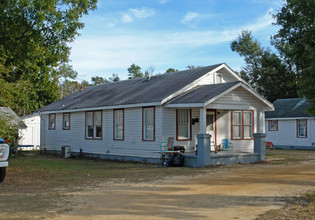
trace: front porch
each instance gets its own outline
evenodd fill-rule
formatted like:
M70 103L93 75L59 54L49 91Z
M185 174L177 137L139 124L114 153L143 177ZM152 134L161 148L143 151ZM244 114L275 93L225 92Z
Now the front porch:
M210 152L211 135L207 134L197 134L198 141L196 154L184 154L185 160L185 166L198 167L225 165L241 163L244 164L252 163L265 160L265 139L266 135L262 133L254 133L254 149L253 153L246 152L228 151Z

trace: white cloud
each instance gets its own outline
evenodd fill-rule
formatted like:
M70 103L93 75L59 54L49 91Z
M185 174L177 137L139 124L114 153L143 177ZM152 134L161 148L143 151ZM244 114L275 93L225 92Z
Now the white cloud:
M137 19L138 20L140 20L146 18L153 17L156 13L154 9L150 8L143 7L141 8L132 8L127 11L129 12L126 12L122 13L122 16L120 20L124 23L128 23L132 22Z
M153 17L156 13L154 9L150 8L143 7L141 8L129 9L129 10L133 16L139 19L147 18L149 17Z
M170 0L160 0L160 4L164 4L168 2Z
M188 12L181 21L181 22L185 24L189 24L190 22L195 21L200 18L200 14L195 12Z
M123 13L121 19L122 22L125 23L129 23L133 21L133 19L131 15L127 13Z

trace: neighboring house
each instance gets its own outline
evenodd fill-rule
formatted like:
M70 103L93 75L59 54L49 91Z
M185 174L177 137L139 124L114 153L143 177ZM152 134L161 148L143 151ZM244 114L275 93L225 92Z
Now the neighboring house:
M40 117L38 114L34 115L35 114L31 114L26 116L22 116L21 119L25 123L27 127L24 129L19 129L19 134L20 138L18 142L19 148L19 149L24 150L39 150L40 142Z
M306 110L309 106L308 100L301 98L294 98L290 99L278 99L273 103L276 111L270 112L266 112L265 118L267 119L265 123L267 136L266 140L273 142L274 146L279 148L304 149L315 149L315 117L311 117Z
M0 117L6 120L7 120L8 123L13 126L17 126L21 129L25 129L26 127L25 123L20 119L20 118L11 108L7 107L0 107ZM3 136L2 138L4 138Z
M233 145L233 152L246 152L253 153L254 147L253 133L264 133L264 113L273 109L273 105L257 93L249 86L234 72L225 63L210 66L194 69L111 83L94 86L85 88L45 107L38 111L41 117L41 146L47 152L60 153L62 146L70 146L73 154L81 153L91 156L97 156L101 158L109 158L151 161L159 161L160 142L167 137L175 137L175 145L185 146L185 154L195 154L197 142L196 133L208 133L212 135L211 146L220 145L223 139L228 139Z

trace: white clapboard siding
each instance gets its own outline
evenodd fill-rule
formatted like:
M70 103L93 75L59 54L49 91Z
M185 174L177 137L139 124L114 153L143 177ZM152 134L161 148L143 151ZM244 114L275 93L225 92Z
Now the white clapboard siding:
M221 144L223 139L228 139L228 141L232 143L233 147L233 151L253 152L254 143L253 140L232 140L231 135L231 111L221 110L217 110L216 120L217 135L216 133L217 139L217 145ZM255 110L254 113L254 132L256 131L257 115Z
M184 146L185 148L185 152L193 152L195 151L195 147L197 143L196 136L196 134L198 134L200 130L200 123L195 123L195 125L192 125L192 133L191 131L192 136L192 140L186 141L182 141L176 140L176 109L174 108L166 108L164 111L164 138L170 137L174 137L175 139L174 146ZM192 118L200 118L200 112L199 108L191 108Z
M217 109L232 109L237 110L237 109L241 110L252 109L250 110L259 109L264 109L264 106L262 102L258 100L255 96L250 93L245 89L241 87L238 88L228 93L211 103L207 106L208 108Z
M209 73L202 78L198 81L198 85L206 85L210 84L225 83L238 81L238 79L231 74L232 73L226 71L220 70L221 71ZM220 79L221 77L221 81Z
M62 130L62 114L56 114L56 130L48 130L48 115L42 115L42 137L44 137L41 146L50 150L60 150L63 145L70 145L73 152L79 152L81 148L84 153L119 155L128 156L159 157L158 153L161 140L161 107L155 107L155 141L142 141L142 108L134 108L124 109L124 140L113 140L113 110L102 110L102 140L96 140L85 139L85 112L81 112L71 113L71 119L70 130Z
M216 75L220 75L222 79L222 83L226 83L231 82L239 81L238 79L229 72L222 70L221 70L217 72ZM218 82L216 81L216 83L220 83Z
M215 74L211 73L208 73L208 74L203 77L203 78L198 81L198 85L203 85L214 84L214 79L213 75Z
M295 146L315 146L315 121L312 119L307 119L307 137L305 138L298 138L297 135L297 124L296 119L298 118L294 118L290 119L284 119L278 120L278 130L276 131L269 131L268 124L268 120L273 120L271 119L266 120L266 132L267 136L266 140L269 141L273 142L274 145Z

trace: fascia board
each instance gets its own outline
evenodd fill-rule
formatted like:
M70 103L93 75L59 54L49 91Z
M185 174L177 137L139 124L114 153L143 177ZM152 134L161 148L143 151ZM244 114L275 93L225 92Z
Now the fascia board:
M314 119L315 121L315 118L313 117L289 117L285 118L265 118L266 121L275 120L291 120L306 119L310 119L310 120Z
M165 104L164 107L167 108L195 108L193 107L197 108L200 108L204 106L204 103L184 103L180 104Z
M83 108L79 109L63 110L49 111L39 112L39 114L45 114L60 113L77 112L93 111L102 110L112 109L127 108L143 107L150 106L157 106L161 105L161 102L155 102L151 103L145 103L135 104L125 105L109 106L99 107Z

